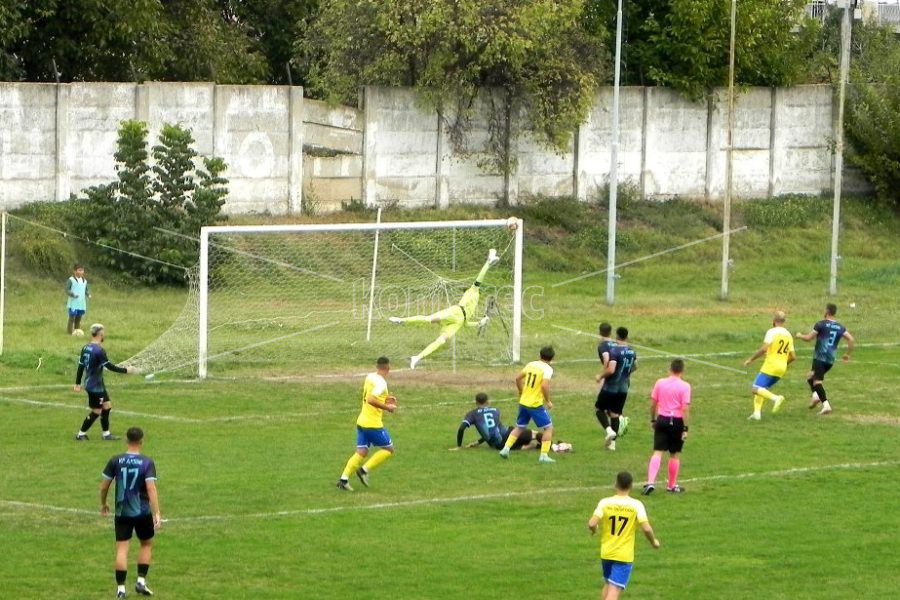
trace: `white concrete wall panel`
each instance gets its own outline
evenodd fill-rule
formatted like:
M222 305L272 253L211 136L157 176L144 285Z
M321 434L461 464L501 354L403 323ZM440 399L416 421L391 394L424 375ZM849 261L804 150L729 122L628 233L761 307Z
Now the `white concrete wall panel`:
M48 201L54 198L56 182L56 90L53 84L5 83L0 86L0 208L9 208L36 201Z

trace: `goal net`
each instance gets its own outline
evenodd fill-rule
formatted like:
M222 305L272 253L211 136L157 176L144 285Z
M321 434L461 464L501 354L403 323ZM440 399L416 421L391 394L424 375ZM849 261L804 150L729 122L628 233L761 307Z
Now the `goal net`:
M518 361L521 320L521 287L522 225L511 230L505 220L208 227L201 232L201 260L197 276L197 373L201 378L208 375L241 377L321 375L368 367L378 355L388 355L398 368L437 338L443 325L428 323L391 324L389 318L432 314L458 304L485 263L490 249L495 249L500 260L488 269L481 286L475 315L466 315L470 322L420 364L425 368L451 368L459 364L478 365ZM490 317L480 327L474 324L485 316ZM181 319L189 326L190 313Z

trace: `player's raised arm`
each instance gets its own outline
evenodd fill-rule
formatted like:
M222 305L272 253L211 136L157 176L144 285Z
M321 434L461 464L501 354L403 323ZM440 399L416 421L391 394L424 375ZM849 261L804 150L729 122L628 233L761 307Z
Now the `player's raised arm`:
M805 334L801 332L796 332L795 337L804 341L808 342L812 340L817 336L817 332L814 330Z

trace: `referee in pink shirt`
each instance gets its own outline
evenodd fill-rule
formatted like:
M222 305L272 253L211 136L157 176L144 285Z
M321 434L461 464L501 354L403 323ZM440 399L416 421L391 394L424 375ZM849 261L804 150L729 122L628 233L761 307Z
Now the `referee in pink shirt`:
M651 394L651 426L654 431L654 451L649 461L647 483L643 486L642 495L648 495L654 491L656 478L661 465L663 452L668 451L670 455L668 462L667 492L679 494L685 491L677 483L680 466L679 454L682 450L689 429L688 424L691 399L691 385L683 380L684 362L680 359L676 359L671 362L668 377L657 380Z

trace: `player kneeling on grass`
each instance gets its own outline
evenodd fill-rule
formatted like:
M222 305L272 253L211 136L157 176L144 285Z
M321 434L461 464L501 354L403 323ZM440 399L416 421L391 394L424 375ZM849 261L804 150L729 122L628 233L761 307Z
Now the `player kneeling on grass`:
M508 458L511 449L528 428L529 421L533 421L542 431L539 463L555 463L554 459L550 458L548 453L551 448L553 429L552 421L548 413L553 407L550 397L550 383L553 373L553 369L550 364L556 354L552 346L546 346L540 349L540 360L528 363L514 380L520 397L519 407L515 429L511 432L499 454L503 458Z
M481 392L475 395L475 408L466 413L457 431L457 444L450 450L457 450L461 447L465 431L470 427L474 426L479 434L479 439L470 443L466 447L475 447L485 443L492 448L501 450L514 428L502 425L500 409L489 405L489 400L486 393ZM525 429L511 448L512 450L525 449L532 449L538 447L541 441L542 433Z
M357 444L356 451L347 462L337 484L338 489L352 491L349 481L349 476L355 473L362 484L369 487L369 473L393 455L395 450L389 434L383 425L382 416L384 411L394 413L397 407L396 397L390 394L387 387L386 378L390 370L390 360L383 356L377 359L376 371L367 375L364 382L361 412L357 420ZM368 454L370 445L379 449L363 464Z
M92 325L90 330L92 338L90 342L82 348L75 380L74 391L79 393L82 389L82 377L86 375L84 382L84 388L87 393L90 413L84 420L80 429L75 436L75 441L84 441L88 440L87 432L96 420L100 417L103 439L108 441L119 440L118 436L111 435L109 424L109 416L112 408L108 393L105 387L103 376L104 368L119 373L136 373L135 367L121 367L110 362L102 345L105 338L105 330L102 324L97 323Z
M784 396L777 395L771 392L770 388L776 384L786 372L788 365L796 359L792 334L784 326L786 319L785 313L781 311L776 311L773 316L772 328L767 331L764 338L764 344L750 357L743 364L748 367L755 359L765 355L765 360L751 387L753 394L753 412L747 419L752 420L760 420L762 407L766 399L773 400L772 413L778 412L784 400Z
M441 324L441 330L439 336L418 354L410 358L410 368L414 370L420 361L437 350L456 334L465 325L472 327L484 327L490 319L487 315L474 322L469 319L474 318L480 295L479 289L487 272L490 267L499 263L500 259L495 249L490 249L485 263L476 277L474 282L463 295L458 303L445 309L429 315L417 315L404 318L398 317L390 317L389 322L400 325L407 323L420 323Z
M599 553L604 580L604 584L601 594L601 600L615 600L625 590L633 567L634 557L635 531L639 525L653 548L658 550L660 543L652 529L643 503L629 495L633 482L632 474L623 471L617 474L615 485L616 495L600 500L587 525L592 535L601 532Z

